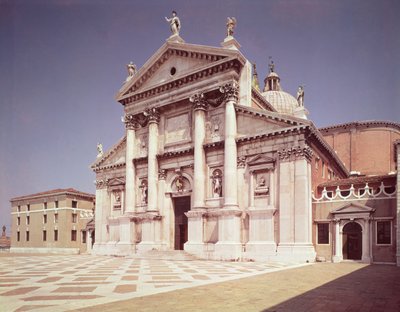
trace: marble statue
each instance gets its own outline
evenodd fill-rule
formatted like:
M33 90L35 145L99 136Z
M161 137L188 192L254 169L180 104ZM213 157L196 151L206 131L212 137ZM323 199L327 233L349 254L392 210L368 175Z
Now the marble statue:
M101 143L97 143L97 153L98 151L97 158L104 156L103 155L103 147Z
M179 35L179 32L181 28L181 23L179 18L177 15L176 11L172 11L172 17L170 18L165 17L166 21L170 23L170 28L172 33L172 37L174 35Z
M297 93L297 100L300 107L304 106L304 88L303 86L299 86Z
M272 59L271 58L270 56L270 62L268 66L269 66L269 69L270 73L274 72L275 65Z
M235 31L233 31L237 23L237 22L235 17L228 17L227 20L227 25L226 23L227 29L227 36L232 36L234 32Z
M147 204L148 200L148 189L147 182L146 180L142 180L140 187L141 191L141 203L143 204Z
M221 197L222 195L222 177L219 171L220 170L215 170L212 178L213 188L213 197Z
M182 192L183 190L184 185L183 180L181 176L180 176L176 179L175 184L178 192Z
M128 75L127 80L129 80L136 74L137 68L136 70L136 66L132 61L128 64L127 65Z

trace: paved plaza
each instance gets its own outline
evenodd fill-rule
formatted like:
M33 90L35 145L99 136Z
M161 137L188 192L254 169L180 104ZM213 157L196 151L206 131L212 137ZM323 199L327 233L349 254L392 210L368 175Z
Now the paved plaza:
M74 310L86 307L175 290L252 276L298 266L294 264L272 263L202 261L198 260L188 261L181 261L82 255L24 255L2 254L0 258L0 303L1 311L61 311Z

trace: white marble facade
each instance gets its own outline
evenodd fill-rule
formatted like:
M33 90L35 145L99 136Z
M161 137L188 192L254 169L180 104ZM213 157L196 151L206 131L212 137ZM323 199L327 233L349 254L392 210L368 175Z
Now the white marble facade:
M122 255L157 250L182 249L201 258L221 260L286 260L315 261L315 252L312 242L311 173L310 160L314 152L332 153L319 138L313 125L304 118L279 113L252 84L251 65L238 49L239 45L232 36L223 42L222 48L188 44L175 34L122 86L117 95L117 101L123 105L126 134L120 141L96 160L92 167L96 174L96 209L95 216L96 238L93 253Z

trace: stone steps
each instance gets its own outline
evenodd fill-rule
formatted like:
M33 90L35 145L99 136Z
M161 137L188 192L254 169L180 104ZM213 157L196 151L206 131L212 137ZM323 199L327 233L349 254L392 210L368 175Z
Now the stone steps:
M161 260L187 261L190 261L199 260L199 259L192 255L182 250L167 250L163 251L159 250L151 250L149 251L143 252L133 255L134 258L139 259Z

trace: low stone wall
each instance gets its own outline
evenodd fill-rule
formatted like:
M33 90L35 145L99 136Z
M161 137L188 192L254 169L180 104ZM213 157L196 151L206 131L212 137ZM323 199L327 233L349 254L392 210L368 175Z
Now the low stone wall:
M11 247L10 250L11 253L29 253L50 254L79 254L80 252L79 248L38 248L18 247Z

